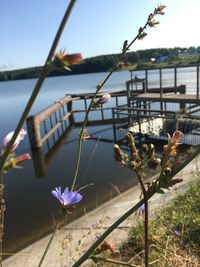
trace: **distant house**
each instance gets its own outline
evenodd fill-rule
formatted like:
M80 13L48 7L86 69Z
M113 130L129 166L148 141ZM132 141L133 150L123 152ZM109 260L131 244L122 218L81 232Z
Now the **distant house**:
M150 58L151 63L159 63L166 62L170 59L169 58L168 56L161 56L157 58L152 57L154 58Z
M149 60L153 63L157 63L157 62L156 58L152 58Z

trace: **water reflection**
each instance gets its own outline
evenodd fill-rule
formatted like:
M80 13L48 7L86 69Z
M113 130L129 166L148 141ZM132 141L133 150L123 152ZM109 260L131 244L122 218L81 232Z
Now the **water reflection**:
M59 151L61 148L64 142L66 142L66 141L68 137L71 133L75 125L70 125L62 134L59 138L59 139L55 141L52 147L50 147L48 146L49 149L45 155L44 150L44 148L42 147L36 148L32 148L31 151L33 161L35 172L36 177L43 177L47 174L46 173L48 166L53 159Z

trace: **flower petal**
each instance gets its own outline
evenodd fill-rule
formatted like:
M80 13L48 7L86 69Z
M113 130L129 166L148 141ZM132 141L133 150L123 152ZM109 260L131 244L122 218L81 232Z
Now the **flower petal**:
M67 204L72 205L78 202L83 198L82 195L78 194L80 193L74 192L70 192L69 197L69 203Z
M81 195L78 193L73 191L69 192L69 190L67 186L62 194L61 191L61 187L57 187L59 188L55 188L55 190L52 190L52 195L58 199L62 204L63 206L72 205L78 202L82 199L82 195Z
M63 198L61 194L61 187L57 188L54 189L56 190L52 190L52 195L58 199L63 205L64 203Z

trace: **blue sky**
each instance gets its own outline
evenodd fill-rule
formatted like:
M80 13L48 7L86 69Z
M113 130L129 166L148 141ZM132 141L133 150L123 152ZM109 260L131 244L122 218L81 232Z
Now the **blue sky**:
M160 24L156 29L149 29L147 37L142 41L137 41L133 46L131 51L152 48L182 46L180 47L200 46L199 23L200 0L119 0L77 0L77 1L57 49L65 48L70 53L81 52L84 57L113 53L119 53L125 39L130 40L136 35L138 28L144 24L149 13L153 11L156 6L161 3L166 5L166 15L158 17ZM15 69L33 66L43 65L58 27L69 1L68 0L3 0L0 3L0 19L1 31L0 54L0 70Z

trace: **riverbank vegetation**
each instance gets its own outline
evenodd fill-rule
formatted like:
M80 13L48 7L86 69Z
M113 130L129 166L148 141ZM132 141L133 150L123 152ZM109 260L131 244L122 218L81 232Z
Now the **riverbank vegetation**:
M179 196L168 206L158 212L157 213L156 217L149 222L149 266L157 267L155 266L163 267L170 266L193 267L200 266L200 207L200 174L198 173L197 181L192 184L185 194ZM116 261L127 263L125 266L143 266L144 254L143 246L144 242L144 228L142 220L130 229L128 240L117 250L111 254L107 252L100 256L99 260L100 266L122 266ZM113 263L109 263L112 259L113 259ZM113 264L114 260L116 264Z
M173 67L175 66L190 65L200 64L200 47L194 48L196 47L184 48L177 47L175 48L165 48L153 49L141 50L134 52L128 52L125 57L123 67L119 70L127 70L134 69L139 70L147 68ZM82 63L71 66L71 72L61 68L52 67L48 75L49 76L58 76L74 74L92 73L99 72L110 71L113 65L120 61L120 54L111 54L107 55L102 55L84 59ZM15 80L23 79L38 78L43 67L40 66L28 68L9 71L4 71L0 72L0 81Z

